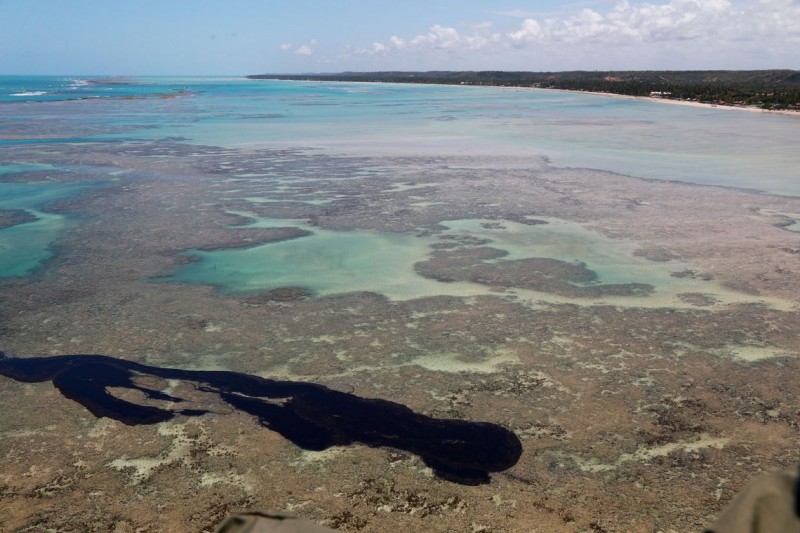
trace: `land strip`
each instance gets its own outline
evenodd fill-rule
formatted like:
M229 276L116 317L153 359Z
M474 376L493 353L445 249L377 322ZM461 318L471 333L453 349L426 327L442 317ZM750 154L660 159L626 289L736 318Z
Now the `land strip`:
M800 70L759 70L755 71L571 71L567 72L485 71L431 71L421 72L401 71L351 72L316 74L264 74L246 76L251 79L403 83L543 88L602 93L638 97L647 97L669 101L690 102L729 107L800 111Z

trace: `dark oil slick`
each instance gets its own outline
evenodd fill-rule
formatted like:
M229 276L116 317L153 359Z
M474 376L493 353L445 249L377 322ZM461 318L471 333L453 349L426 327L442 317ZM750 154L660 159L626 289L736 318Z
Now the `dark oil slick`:
M200 416L208 411L187 409L174 411L150 405L140 405L113 396L107 389L111 387L138 390L151 399L178 403L185 400L159 391L137 385L133 380L139 375L194 382L199 390L216 394L229 405L258 418L262 425L276 432L305 450L320 450L359 442L372 447L391 447L416 454L443 479L464 484L480 484L489 482L489 473L505 470L515 465L521 454L521 443L514 433L496 424L432 418L415 412L403 405L380 399L368 399L305 382L278 381L231 371L198 371L155 367L102 355L70 355L36 358L8 358L0 351L0 374L22 382L51 382L64 396L81 404L97 417L108 417L129 425L154 424L171 419L177 415Z

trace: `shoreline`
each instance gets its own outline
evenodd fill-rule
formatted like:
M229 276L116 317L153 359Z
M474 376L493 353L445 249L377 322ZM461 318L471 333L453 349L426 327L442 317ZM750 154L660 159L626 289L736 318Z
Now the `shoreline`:
M528 86L510 86L470 84L424 83L393 81L366 81L324 80L306 79L302 80L279 78L267 78L263 79L244 77L251 81L266 81L270 80L278 81L326 83L344 83L370 85L418 85L448 87L464 87L487 88L509 90L536 90L560 92L575 94L595 95L658 103L662 103L700 108L731 110L800 117L800 110L793 110L783 109L779 110L767 109L751 106L725 105L705 103L696 101L667 98L661 98L646 96L636 96L597 91L588 91Z
M461 87L485 87L508 90L537 90L553 92L561 92L571 94L593 95L634 100L645 102L661 103L699 108L718 109L734 111L740 111L800 117L800 110L792 110L784 109L780 110L766 109L752 106L748 106L719 104L713 104L689 100L684 100L668 98L662 98L646 96L637 96L597 91L588 91L552 88L540 87L510 86L464 85L457 85ZM414 85L414 83L410 83L392 82L402 85ZM428 85L451 86L457 86L446 84L430 84ZM384 82L353 82L356 83L386 83Z
M646 96L635 96L604 92L570 90L562 89L552 89L542 88L542 90L555 91L559 91L571 93L597 95L611 97L648 102L660 103L685 106L698 108L717 109L733 111L743 111L757 113L773 114L789 116L800 117L800 110L777 110L767 109L751 106L725 105L707 103L690 100L684 100L668 98L662 98Z

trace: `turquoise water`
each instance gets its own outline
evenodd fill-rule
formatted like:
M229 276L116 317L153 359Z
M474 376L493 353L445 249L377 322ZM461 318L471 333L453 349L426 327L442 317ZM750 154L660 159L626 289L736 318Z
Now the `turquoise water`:
M0 176L17 173L26 172L30 172L51 170L54 168L52 165L24 163L22 164L0 164ZM11 197L0 197L0 202L7 200Z
M283 287L299 287L309 290L316 296L362 291L378 292L393 298L404 299L428 296L442 291L441 283L419 277L414 270L414 263L424 260L430 252L429 244L434 241L406 234L354 231L340 232L308 227L302 221L263 219L249 227L300 227L311 232L308 236L242 249L190 252L203 260L186 265L172 276L164 279L170 281L213 284L230 293L252 292ZM469 294L478 292L461 287Z
M464 297L496 293L489 287L469 281L443 282L417 275L414 265L430 258L436 244L451 237L470 237L482 240L482 245L502 250L506 255L489 263L532 258L548 258L584 266L597 275L596 279L576 286L639 283L652 287L653 294L566 298L549 293L513 288L505 291L520 298L538 301L565 301L589 303L610 303L643 307L691 307L680 302L681 293L704 293L723 303L764 302L728 289L714 282L674 276L673 272L684 270L689 266L675 261L654 262L634 256L637 243L603 236L578 223L552 218L541 219L547 224L528 225L509 221L500 222L478 219L441 221L446 230L440 234L421 236L408 233L382 233L367 231L332 231L309 226L302 220L254 218L254 222L242 227L300 227L309 233L303 237L238 249L186 252L200 260L184 265L171 275L155 281L178 282L215 285L224 294L246 294L286 287L301 288L316 297L363 291L376 292L394 300L407 300L441 294Z
M0 102L51 102L69 100L104 98L119 98L142 97L160 94L168 94L181 92L185 89L172 83L161 83L154 80L147 81L122 77L113 78L105 77L63 76L0 76Z
M547 157L555 166L595 168L640 177L749 188L800 196L800 180L795 169L800 168L800 117L708 108L698 108L603 96L553 91L450 86L262 81L233 78L105 78L49 77L27 78L0 76L0 105L6 124L0 132L0 144L36 139L40 140L154 139L182 136L187 143L234 147L261 145L317 148L373 156L382 154L503 154ZM31 130L30 121L48 119L48 134Z
M68 219L63 215L45 212L46 205L53 201L74 196L87 188L86 185L55 183L0 183L0 210L24 210L36 219L31 221L5 228L0 230L0 277L18 277L30 275L39 268L42 264L53 256L50 246L69 225ZM19 172L32 168L41 169L39 165L20 165L15 167ZM0 174L10 174L12 166L0 167Z
M756 189L778 194L800 196L800 117L683 106L596 95L539 90L385 84L256 81L239 78L195 77L121 78L0 76L0 158L5 147L60 144L79 150L82 143L143 141L180 143L203 154L203 146L243 149L266 147L310 149L315 153L364 155L370 157L413 155L523 156L546 159L554 166L592 168L638 177ZM313 236L242 250L195 252L203 260L185 267L171 279L197 283L214 283L230 293L298 285L311 288L319 295L371 289L393 297L435 294L442 283L417 277L412 264L429 256L431 241L410 235L331 231L313 228ZM0 209L23 209L37 220L0 230L0 277L29 275L52 256L51 245L69 224L62 215L47 212L47 203L81 192L80 186L40 180L37 173L58 167L0 159ZM593 266L605 282L637 281L643 267L615 256ZM284 199L275 185L292 176L269 176L270 191L262 196L247 195L246 200L266 204ZM294 200L322 207L331 200L312 192L304 196L292 195ZM493 238L507 250L515 250L510 230ZM450 293L471 294L476 287L451 283ZM17 176L31 175L30 183L3 183L4 176ZM241 178L231 166L229 179ZM611 273L627 273L617 280Z

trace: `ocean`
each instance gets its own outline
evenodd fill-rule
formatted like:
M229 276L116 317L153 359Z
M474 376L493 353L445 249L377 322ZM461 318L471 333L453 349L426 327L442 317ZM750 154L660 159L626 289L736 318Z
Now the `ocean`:
M209 77L105 78L0 76L0 101L4 110L1 143L178 138L188 143L234 147L260 145L305 146L359 154L392 153L486 153L545 157L556 166L592 168L638 177L747 188L778 194L800 195L800 186L795 169L800 165L796 117L713 108L696 108L623 98L545 90L479 87L268 81ZM34 126L37 121L47 121L46 134Z
M249 150L259 147L278 147L354 156L500 156L533 158L556 168L588 168L635 177L734 187L785 195L800 196L798 117L678 106L621 98L543 90L386 84L262 81L234 78L139 78L11 77L0 77L0 104L5 110L0 146L99 143L116 146L148 142ZM391 278L394 287L383 286L382 293L410 297L437 291L415 275L412 265L426 257L429 243L412 236L326 233L318 228L314 238L274 244L265 249L198 252L194 257L206 258L170 276L177 280L216 284L231 292L295 286L312 279L315 293L326 294L382 286ZM73 184L37 182L33 184L0 184L0 207L28 210L35 220L0 231L0 240L8 251L0 261L0 270L7 278L29 274L53 255L50 245L69 222L63 215L32 210L46 202L73 195L84 189ZM76 171L76 164L37 164L15 159L0 163L0 171L19 180L44 170ZM231 179L263 179L273 185L287 176L251 175L227 165ZM319 192L301 197L293 193L291 201L325 206L334 200ZM288 199L283 191L272 191L269 195L245 198L256 205ZM448 291L463 295L474 294L473 288L450 284ZM302 221L269 220L261 226L303 225ZM105 170L82 168L102 181ZM267 257L247 259L261 250Z
M788 467L796 461L797 391L800 386L800 231L800 117L550 90L484 87L270 81L215 77L0 76L0 458L0 530L212 531L224 516L243 509L288 510L344 531L473 531L702 530L755 473Z

